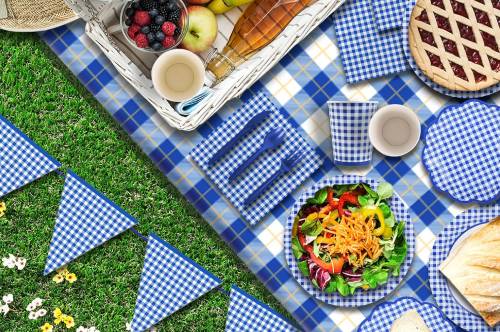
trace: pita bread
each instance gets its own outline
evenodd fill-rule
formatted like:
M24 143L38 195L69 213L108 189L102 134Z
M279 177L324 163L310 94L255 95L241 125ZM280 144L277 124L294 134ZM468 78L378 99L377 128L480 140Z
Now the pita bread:
M500 216L496 218L472 234L455 248L441 265L440 270L455 287L480 315L491 328L500 321Z
M432 332L428 327L422 317L418 313L414 308L405 312L397 319L392 324L390 332Z

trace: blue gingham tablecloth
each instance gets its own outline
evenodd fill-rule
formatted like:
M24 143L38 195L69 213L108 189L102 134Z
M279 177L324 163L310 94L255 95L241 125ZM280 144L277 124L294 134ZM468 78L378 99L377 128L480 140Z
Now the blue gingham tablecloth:
M417 79L412 72L347 86L334 36L332 20L328 19L305 40L293 49L262 79L244 94L243 100L258 91L264 91L273 97L277 106L302 133L325 159L323 166L304 185L289 196L255 227L247 225L237 212L187 157L191 149L233 112L241 104L239 100L231 102L196 131L188 133L177 131L169 127L146 101L120 77L107 59L84 33L84 23L80 21L43 33L42 38L100 102L165 175L196 208L199 212L258 277L306 331L353 331L370 312L373 306L345 309L326 305L309 296L292 277L285 262L283 247L283 232L289 209L305 188L326 177L346 173L354 173L391 182L409 208L416 233L416 249L414 261L404 282L388 299L394 300L397 296L412 296L424 301L434 302L429 288L427 263L435 237L452 218L468 207L455 204L443 195L437 193L431 186L420 159L422 143L410 154L402 158L383 158L375 152L371 168L339 169L333 166L327 104L328 99L379 100L382 107L385 103L400 103L412 108L419 116L425 129L434 120L439 109L452 100L435 93ZM499 94L490 98L489 102L499 104Z

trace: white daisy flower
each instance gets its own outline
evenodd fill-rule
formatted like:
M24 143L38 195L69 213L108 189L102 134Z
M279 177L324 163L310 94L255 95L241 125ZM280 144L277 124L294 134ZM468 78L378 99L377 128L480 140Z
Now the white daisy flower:
M30 320L34 320L38 319L38 313L34 311L30 311L28 317Z
M26 259L22 257L17 257L15 261L15 266L16 266L18 270L23 270L26 265L27 261Z
M15 261L16 257L14 255L10 254L9 253L9 257L3 257L2 260L2 265L10 269L14 268L16 266Z
M26 309L27 311L32 312L38 307L32 302L26 307Z
M10 310L9 306L6 304L0 306L0 314L3 314L5 317L7 314Z
M131 322L127 322L126 325L126 329L127 331L131 331L132 330L131 327Z
M11 294L6 294L8 295L4 295L2 298L3 301L7 304L9 304L13 302L13 295Z
M42 305L44 300L40 298L35 298L31 303L34 307L35 305L35 308L40 306Z
M47 311L45 309L41 309L37 311L36 314L38 318L40 317L44 317L47 313Z
M100 332L96 327L92 326L93 327L89 327L87 330L87 332Z
M77 332L88 332L88 329L82 326L79 326L76 331Z

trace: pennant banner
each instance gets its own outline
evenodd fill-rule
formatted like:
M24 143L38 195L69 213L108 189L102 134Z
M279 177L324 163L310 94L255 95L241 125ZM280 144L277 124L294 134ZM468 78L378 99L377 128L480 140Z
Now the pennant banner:
M279 314L269 307L254 298L234 285L231 290L230 297L229 311L227 317L225 331L230 332L252 332L256 331L267 332L298 332L298 330Z
M53 158L6 119L0 115L0 197L5 195L59 168L61 164Z
M133 332L141 332L151 327L166 317L220 285L222 281L187 257L152 232L149 237L134 315L131 326Z
M60 204L44 272L45 275L65 265L74 259L96 247L133 226L138 222L126 212L71 171L68 171L61 199Z

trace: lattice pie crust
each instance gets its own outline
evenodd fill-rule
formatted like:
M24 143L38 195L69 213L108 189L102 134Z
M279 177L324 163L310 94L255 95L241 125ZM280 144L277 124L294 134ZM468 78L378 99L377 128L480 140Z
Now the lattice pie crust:
M418 0L411 14L409 30L409 41L411 53L420 69L433 81L446 88L458 91L476 91L500 83L500 0Z

